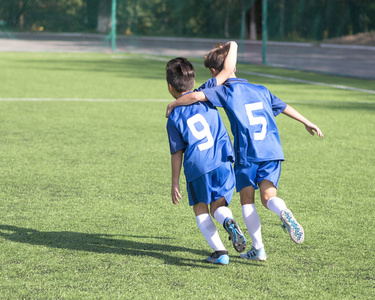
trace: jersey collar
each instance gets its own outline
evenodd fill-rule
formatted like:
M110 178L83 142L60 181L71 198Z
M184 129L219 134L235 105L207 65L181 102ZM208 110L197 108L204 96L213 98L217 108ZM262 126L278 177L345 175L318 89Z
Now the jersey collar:
M245 79L241 78L229 78L225 81L225 85L227 82L228 84L237 83L245 83L249 82Z

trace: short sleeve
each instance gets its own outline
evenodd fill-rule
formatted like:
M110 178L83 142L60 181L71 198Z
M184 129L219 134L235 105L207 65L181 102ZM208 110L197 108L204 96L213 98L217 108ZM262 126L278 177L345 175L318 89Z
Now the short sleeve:
M167 129L169 142L170 150L171 155L180 150L186 148L185 142L184 142L180 133L175 126L174 127L169 119L168 118Z
M208 80L197 89L194 90L194 92L204 90L202 89L212 88L217 86L217 82L216 77L213 77Z
M271 103L273 112L273 114L275 117L284 111L287 106L287 104L277 97L270 92Z
M220 85L213 88L206 89L202 90L209 102L210 102L216 107L226 107L227 95L227 89L224 85Z

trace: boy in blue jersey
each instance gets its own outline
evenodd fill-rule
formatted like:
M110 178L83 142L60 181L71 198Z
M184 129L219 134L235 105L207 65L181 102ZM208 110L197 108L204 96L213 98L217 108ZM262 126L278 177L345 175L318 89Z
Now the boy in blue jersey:
M193 208L196 218L197 225L211 248L215 251L206 260L211 263L220 264L229 264L228 252L220 239L217 229L209 214L209 204L211 214L227 231L235 249L239 252L244 252L246 245L246 240L233 217L231 210L227 207L231 201L235 184L235 179L232 164L234 154L229 136L218 112L210 103L204 102L185 107L176 108L169 116L167 126L171 154L172 176L172 202L176 205L180 203L181 196L179 185L180 172L183 158L184 171L186 179L189 203ZM195 73L192 64L185 58L179 58L170 60L166 67L166 77L170 94L176 99L189 92L195 84ZM227 78L220 75L217 79L222 82Z
M304 242L304 231L282 199L277 196L277 190L281 169L281 163L284 159L278 130L276 125L275 118L278 114L282 113L304 124L309 133L313 135L315 131L319 137L323 137L321 130L314 124L309 121L294 109L275 96L266 87L249 83L244 79L236 78L234 71L222 86L218 81L216 87L202 90L185 96L170 104L167 109L167 115L176 107L182 105L188 105L197 101L208 101L215 106L223 107L229 119L234 138L235 160L236 188L240 195L243 217L247 228L253 242L253 248L245 254L241 254L242 258L253 260L267 260L261 233L261 224L254 203L255 190L259 188L261 200L264 206L278 215L293 241L298 244ZM228 52L227 47L216 47L205 56L205 65L210 71L213 77L222 69L224 60Z

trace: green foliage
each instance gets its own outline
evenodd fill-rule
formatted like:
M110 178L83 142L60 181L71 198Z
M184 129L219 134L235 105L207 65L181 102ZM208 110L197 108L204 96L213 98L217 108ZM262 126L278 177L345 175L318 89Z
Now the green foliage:
M299 41L303 40L308 41L320 41L324 39L345 36L375 30L375 9L372 1L329 1L325 0L313 1L300 1L284 0L282 1L268 1L268 10L269 16L268 21L269 31L268 31L270 39L275 40L281 40L288 39L292 41Z
M249 10L254 2L256 14L255 20L259 36L261 32L262 0L227 0L117 0L117 31L119 35L156 36L213 38L240 38L242 12L247 13L246 28L250 25L250 15ZM325 39L375 30L375 9L373 1L337 1L333 0L305 1L284 0L280 1L268 1L268 33L271 40L318 41ZM109 29L112 0L0 0L0 20L7 23L9 29L13 31L39 31L76 33L81 32L91 32L108 33ZM103 28L97 25L107 23Z
M0 294L3 299L278 299L369 299L373 297L375 281L373 269L375 263L373 227L375 162L373 154L375 98L373 94L244 75L246 70L374 90L374 81L355 80L239 64L238 75L256 83L266 85L276 95L288 102L321 128L326 136L322 139L310 136L300 124L282 115L277 118L286 160L283 164L279 193L305 229L306 239L302 245L294 245L280 227L281 223L275 215L261 207L258 196L257 202L268 259L265 263L242 261L229 242L223 228L217 224L220 235L229 252L231 261L229 266L212 266L203 261L211 251L197 228L192 210L188 204L183 178L181 182L183 201L176 207L170 201L170 158L164 116L166 105L171 99L165 83L165 61L148 59L132 55L28 53L0 53L0 63L2 86L0 108L0 209L1 213L0 230ZM238 194L236 193L230 208L244 231ZM195 63L198 85L209 77L200 60ZM27 102L19 98L35 98Z
M4 18L10 28L21 30L32 31L45 30L53 32L66 32L83 31L84 29L82 19L85 13L84 6L85 5L84 0L63 0L59 1L47 0L26 0L22 1L18 0L11 0L9 1L0 1L0 18Z

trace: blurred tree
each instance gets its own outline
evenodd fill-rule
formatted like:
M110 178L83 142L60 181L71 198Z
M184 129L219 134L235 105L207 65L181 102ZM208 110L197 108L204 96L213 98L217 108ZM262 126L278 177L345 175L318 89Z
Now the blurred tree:
M100 0L98 7L97 24L97 32L102 33L108 33L111 27L111 14L112 0Z
M100 0L84 0L85 10L85 12L87 20L87 26L89 30L96 30L98 25L98 21L99 9Z
M118 34L160 36L200 37L233 39L242 37L254 39L261 34L261 14L262 0L117 0L117 19L116 23ZM317 0L313 1L299 0L279 0L277 1L268 1L268 26L269 38L275 40L286 40L300 41L317 40L375 30L375 0ZM0 0L0 21L7 25L8 30L16 31L21 30L29 31L38 30L44 30L52 32L96 32L107 33L111 25L111 14L112 0ZM242 26L245 12L246 26Z

